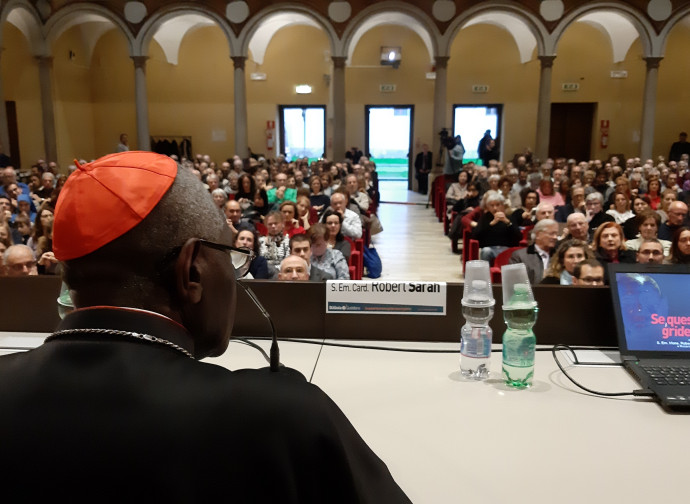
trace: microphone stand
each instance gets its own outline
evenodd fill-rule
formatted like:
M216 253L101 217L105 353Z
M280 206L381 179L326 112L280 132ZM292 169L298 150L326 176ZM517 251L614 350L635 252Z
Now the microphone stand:
M252 289L242 281L238 281L238 283L242 288L269 323L271 328L271 336L272 342L270 350L270 369L273 373L279 371L280 365L280 353L277 338L277 331L270 315L256 296Z

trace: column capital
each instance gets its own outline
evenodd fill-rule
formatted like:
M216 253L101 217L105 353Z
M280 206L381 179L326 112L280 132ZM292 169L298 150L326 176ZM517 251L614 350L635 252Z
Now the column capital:
M41 64L45 64L52 65L53 60L53 56L39 55L35 57L37 61Z
M335 68L341 69L345 68L345 64L347 59L347 57L341 56L332 56L331 58L333 62Z
M135 68L140 68L145 69L146 63L146 61L150 58L147 56L130 56L133 61Z
M643 59L646 63L646 67L648 70L651 69L658 69L660 65L660 63L663 59L663 57L643 57Z
M244 70L246 61L248 58L245 56L231 56L232 62L233 60L234 69L239 69Z
M434 61L435 67L439 68L447 68L448 60L449 60L449 56L435 56Z
M540 61L542 69L543 68L549 68L553 66L553 63L556 57L555 55L539 55L538 57Z

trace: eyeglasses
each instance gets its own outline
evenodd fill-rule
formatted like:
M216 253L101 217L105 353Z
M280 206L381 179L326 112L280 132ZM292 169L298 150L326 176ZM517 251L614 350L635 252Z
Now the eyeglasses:
M34 261L29 261L21 263L11 264L7 264L7 268L15 272L19 273L27 270L31 271L37 267L37 263L34 259Z
M246 248L239 248L202 239L198 239L198 244L206 246L218 250L225 251L229 253L235 272L236 278L243 278L248 273L251 263L255 256L254 252Z
M640 250L639 249L638 254L643 255L663 256L663 252L658 250L644 249L645 250Z

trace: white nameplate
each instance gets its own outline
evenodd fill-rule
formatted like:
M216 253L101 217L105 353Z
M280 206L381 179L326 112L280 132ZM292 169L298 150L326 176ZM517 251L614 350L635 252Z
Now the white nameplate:
M328 280L326 286L326 313L391 314L422 315L446 315L446 282L412 282L368 281L348 281Z

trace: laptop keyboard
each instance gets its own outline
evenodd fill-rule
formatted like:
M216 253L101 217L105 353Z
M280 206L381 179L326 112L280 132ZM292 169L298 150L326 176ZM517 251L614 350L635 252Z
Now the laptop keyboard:
M661 385L690 385L690 367L674 367L641 365L642 369L644 369L656 384Z

